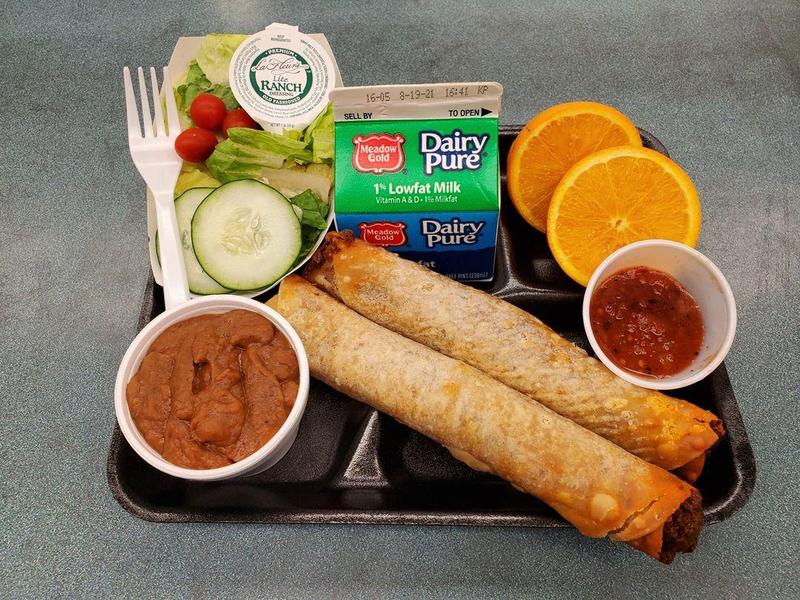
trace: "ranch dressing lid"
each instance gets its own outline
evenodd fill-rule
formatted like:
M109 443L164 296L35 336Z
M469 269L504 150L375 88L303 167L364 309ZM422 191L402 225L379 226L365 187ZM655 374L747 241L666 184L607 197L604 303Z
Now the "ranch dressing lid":
M286 129L302 129L311 123L318 114L324 110L328 102L328 97L336 82L336 73L332 57L322 45L307 35L300 32L296 26L274 23L245 40L235 52L230 63L229 80L234 96L247 113L266 130L280 132Z

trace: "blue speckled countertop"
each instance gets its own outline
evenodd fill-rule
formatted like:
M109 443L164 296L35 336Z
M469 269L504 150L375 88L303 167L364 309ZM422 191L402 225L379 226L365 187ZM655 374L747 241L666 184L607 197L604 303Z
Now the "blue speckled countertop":
M211 2L78 3L16 2L3 6L0 29L0 413L0 596L5 597L482 597L799 597L798 388L800 241L800 6L795 2L541 2L519 7L448 1L434 5L230 1ZM705 530L698 550L665 567L625 547L583 538L573 531L458 527L159 525L140 521L117 506L106 485L105 462L114 421L112 384L118 363L135 330L142 290L148 274L142 184L130 160L126 145L120 73L123 65L166 64L176 37L217 31L248 32L276 20L327 33L347 84L498 79L505 86L503 123L521 123L545 106L570 99L592 99L616 105L662 140L695 181L702 198L705 218L700 246L726 273L737 297L741 324L727 364L756 456L760 475L751 502L731 519Z

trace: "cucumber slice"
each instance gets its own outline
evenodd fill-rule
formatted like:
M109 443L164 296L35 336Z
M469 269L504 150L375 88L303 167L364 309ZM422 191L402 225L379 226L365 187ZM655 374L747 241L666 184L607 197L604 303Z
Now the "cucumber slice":
M182 244L183 254L189 288L192 293L202 295L229 293L231 290L220 285L205 272L197 260L192 245L191 224L195 210L214 188L193 188L186 191L175 200L176 217ZM156 251L160 264L160 253L158 236L156 232Z
M301 229L300 222L290 202L274 188L255 180L237 180L223 185L211 192L195 210L191 228L194 252L203 270L221 285L234 290L252 290L264 288L275 282L292 267L301 247Z

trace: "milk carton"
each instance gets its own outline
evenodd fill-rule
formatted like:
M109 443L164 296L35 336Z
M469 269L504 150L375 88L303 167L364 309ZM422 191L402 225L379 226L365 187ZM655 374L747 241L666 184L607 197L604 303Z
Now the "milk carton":
M336 88L331 94L335 123L335 221L338 230L349 229L365 240L385 247L455 279L463 281L485 281L493 278L500 200L498 144L498 119L502 87L497 82Z

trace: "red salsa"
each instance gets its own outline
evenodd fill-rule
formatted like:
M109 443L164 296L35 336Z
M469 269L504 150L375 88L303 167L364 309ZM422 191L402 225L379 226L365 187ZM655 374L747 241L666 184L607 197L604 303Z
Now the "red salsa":
M638 266L621 270L607 279L594 290L590 305L590 318L592 330L601 349L618 367L637 374L659 378L675 375L688 367L699 353L704 335L702 316L694 297L678 282L665 272Z

